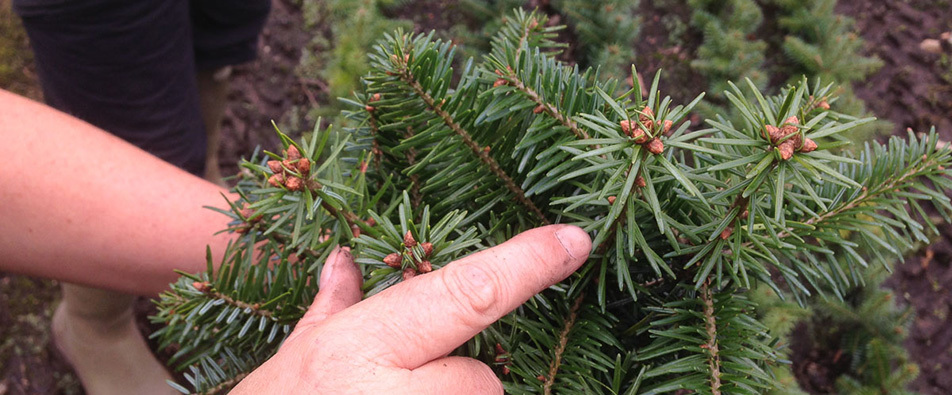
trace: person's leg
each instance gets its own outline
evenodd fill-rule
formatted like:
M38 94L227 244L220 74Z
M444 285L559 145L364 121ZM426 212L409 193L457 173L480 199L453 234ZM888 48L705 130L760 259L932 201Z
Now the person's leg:
M250 61L256 57L258 38L266 20L270 7L270 1L262 0L247 0L237 3L230 0L192 0L190 4L195 58L198 75L198 87L208 143L205 178L219 185L225 185L220 172L218 151L221 139L221 124L226 106L231 70L231 66Z
M17 4L36 56L38 72L46 101L52 106L102 128L194 174L204 171L205 140L199 111L187 4L183 1L139 1L133 2L103 0L73 3L33 1ZM165 382L170 377L152 355L146 343L135 327L132 312L134 296L77 285L63 284L63 299L54 316L54 339L90 394L150 393L175 393Z

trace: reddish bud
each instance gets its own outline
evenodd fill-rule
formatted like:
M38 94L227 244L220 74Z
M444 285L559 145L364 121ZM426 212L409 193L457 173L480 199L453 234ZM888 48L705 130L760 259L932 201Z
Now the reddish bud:
M407 231L404 237L404 245L411 248L417 245L417 242L410 231Z
M610 205L613 205L617 198L614 196L609 196L608 195L607 200Z
M433 244L429 242L424 242L420 244L424 254L424 257L429 257L432 253L434 249Z
M365 108L366 111L371 112L375 111L375 107L368 105L366 105Z
M631 134L631 130L638 126L635 122L628 120L622 120L619 124L623 133L626 135L630 135Z
M375 102L380 100L381 98L381 94L379 93L374 93L369 101L371 102Z
M272 175L268 180L268 182L271 186L276 187L282 187L284 183L284 178L283 173L279 173Z
M297 162L296 167L298 172L305 176L309 174L311 163L307 158L302 158Z
M368 218L368 219L364 221L367 225L372 227L376 225L376 221L372 218Z
M780 144L777 148L778 148L780 153L781 159L785 161L790 159L795 151L794 147L795 147L793 139L788 139Z
M538 25L539 24L537 20L533 19L532 19L530 23L529 28L531 30L535 29Z
M646 128L650 129L654 126L652 119L654 116L653 110L649 106L645 106L640 115L639 116L639 120Z
M665 120L663 124L662 134L668 135L673 125L673 121L669 120Z
M500 343L496 343L495 348L496 354L498 355L507 353L506 352L506 350L502 347Z
M402 273L402 277L404 281L408 280L416 276L417 272L412 268L408 267L404 269Z
M368 166L368 161L362 161L359 166L359 170L361 174L365 174L367 170Z
M640 188L642 188L646 186L646 182L644 178L643 177L639 175L638 177L637 175L634 181L634 185Z
M402 263L402 255L398 253L392 253L383 258L383 262L388 266L394 268L400 268Z
M749 210L743 210L745 211L741 212L740 217L742 219L747 219L749 216Z
M824 100L820 102L819 102L817 106L825 110L829 110L831 108L828 102Z
M805 139L802 146L801 145L800 152L806 153L811 152L817 149L817 144L814 140L810 139Z
M304 189L304 182L301 178L292 176L285 181L285 185L289 191L300 191Z
M205 292L209 289L211 284L208 282L197 282L197 281L192 283L192 285L197 291L201 292Z
M268 161L267 164L269 168L274 174L278 174L283 172L282 161L273 160L272 161Z
M508 375L510 373L510 369L507 365L503 365L502 369L502 373L505 375Z
M545 381L545 376L543 375L540 375L536 376L536 380L537 379L540 381Z
M535 114L539 114L543 112L544 109L542 105L538 105L533 109L533 113Z
M495 81L493 85L494 88L497 87L508 84L507 80L500 78Z
M647 143L647 150L653 154L661 154L664 150L664 144L659 138L655 138Z
M287 158L293 161L293 160L297 160L301 158L302 157L300 152L297 147L292 144L288 147L287 152Z
M420 273L427 273L432 271L432 266L431 262L427 260L423 260L417 264Z
M351 226L351 230L354 237L359 237L361 234L360 228L356 224L352 224Z
M733 227L729 226L723 230L720 235L721 240L726 240L731 236L733 231Z

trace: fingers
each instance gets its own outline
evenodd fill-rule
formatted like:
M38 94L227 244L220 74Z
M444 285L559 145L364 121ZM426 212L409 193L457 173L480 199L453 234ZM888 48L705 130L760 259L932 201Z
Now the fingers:
M411 384L406 393L423 394L469 394L490 395L503 394L503 387L501 382L494 373L489 366L473 359L461 357L447 357L434 360L411 371Z
M564 279L585 261L591 248L591 240L581 228L565 225L553 225L527 231L500 245L453 262L442 269L397 285L337 315L326 323L325 328L359 338L362 344L375 342L359 351L366 357L401 368L413 369L446 354L545 288Z
M330 255L324 265L319 279L319 291L308 311L298 325L313 325L338 312L359 302L363 296L360 289L362 282L362 274L355 264L352 256L348 247L338 247Z

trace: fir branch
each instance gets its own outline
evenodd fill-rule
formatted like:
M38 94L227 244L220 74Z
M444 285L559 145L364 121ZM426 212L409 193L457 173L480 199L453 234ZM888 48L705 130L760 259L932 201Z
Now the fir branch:
M583 294L576 298L565 321L563 328L558 339L558 344L555 350L553 359L549 366L549 370L544 382L543 389L545 395L552 395L552 387L555 382L556 376L562 361L562 357L565 351L568 341L570 331L575 324L578 317L579 310L584 299L585 295Z
M259 303L249 304L249 303L234 299L213 289L206 282L203 287L195 286L199 291L207 297L211 299L220 300L224 301L226 304L237 307L244 310L250 310L250 313L256 315L268 318L273 320L273 312L269 310L261 309Z
M927 161L923 161L917 166L909 168L904 174L885 183L880 184L880 186L871 191L865 186L862 189L862 193L854 199L819 216L811 218L803 222L810 226L820 226L823 222L837 217L842 214L858 207L864 206L867 202L875 199L881 195L897 191L906 188L906 183L911 181L911 179L921 176L923 171L929 168L937 168L942 165L934 160L937 158L929 158L932 160ZM789 227L778 233L777 237L781 239L791 236L794 229Z
M400 65L398 71L400 79L410 86L416 95L422 99L431 111L438 115L449 128L461 138L463 142L481 161L496 176L501 179L507 188L516 195L517 200L538 216L541 222L547 225L551 223L545 215L531 200L527 198L525 193L486 150L473 140L470 134L459 125L448 112L442 109L442 104L437 102L432 96L427 93L415 78L404 63Z
M233 387L243 380L246 377L251 373L249 372L241 372L233 377L222 382L215 386L204 391L196 392L192 393L192 395L207 395L216 394Z
M547 102L533 89L525 85L525 83L519 79L515 72L510 72L502 77L507 80L509 84L527 96L531 100L543 109L541 110L571 130L574 135L580 139L589 139L590 137L587 133L578 126L576 122L569 117L563 114L552 104Z
M419 207L423 200L423 197L420 191L420 187L421 185L418 174L415 173L410 175L411 187L409 192L412 199L412 204L414 208ZM417 151L413 148L409 148L405 156L407 161L408 167L413 167L416 163L416 157ZM408 126L405 135L408 139L414 136L412 127Z
M717 331L716 320L713 302L713 296L709 286L710 279L702 284L700 296L704 304L703 310L705 327L708 338L707 342L700 347L708 350L708 363L711 377L710 378L711 391L713 395L721 395L721 389L720 366L721 364L717 339Z

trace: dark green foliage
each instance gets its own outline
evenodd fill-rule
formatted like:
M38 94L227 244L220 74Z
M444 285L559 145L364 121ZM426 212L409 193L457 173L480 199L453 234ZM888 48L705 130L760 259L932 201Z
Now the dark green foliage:
M833 87L800 82L766 98L749 79L740 88L730 83L724 97L739 117L736 122L714 117L703 130L694 130L685 118L702 97L686 104L673 103L659 91L660 74L655 76L644 98L636 77L632 89L622 92L616 80L602 80L596 71L564 65L551 57L560 48L545 17L517 10L493 39L491 51L480 60L466 59L454 70L454 47L429 35L387 34L370 53L370 68L360 93L345 101L353 127L339 135L319 130L297 148L312 162L306 172L296 165L245 163L234 208L235 230L241 233L221 268L181 280L162 298L158 320L169 325L157 334L165 344L181 343L177 361L190 367L193 387L202 392L239 375L272 354L316 291L313 281L331 247L342 242L354 246L371 293L398 282L408 273L426 276L421 251L399 238L409 231L416 241L434 243L432 267L438 268L460 255L495 245L524 230L548 223L575 223L595 239L589 260L575 275L535 297L457 351L494 365L511 393L665 393L681 387L701 394L758 393L777 385L771 368L780 360L775 336L760 322L747 290L764 284L785 297L804 303L817 293L833 299L848 297L873 262L886 262L935 229L925 218L922 202L934 204L946 218L952 207L943 192L952 187L950 150L936 148L937 134L867 145L856 154L841 149L849 143L839 135L868 121L825 109L813 98L830 97ZM399 269L385 265L384 257L396 253L404 257ZM223 332L234 335L224 342L212 336Z
M759 5L752 0L687 0L693 11L691 22L693 27L703 33L703 41L698 50L697 59L692 62L692 66L707 78L710 84L709 90L715 97L720 98L720 93L728 90L727 81L740 81L745 78L752 80L758 88L764 88L768 76L761 70L765 57L766 42L751 37L764 20Z

